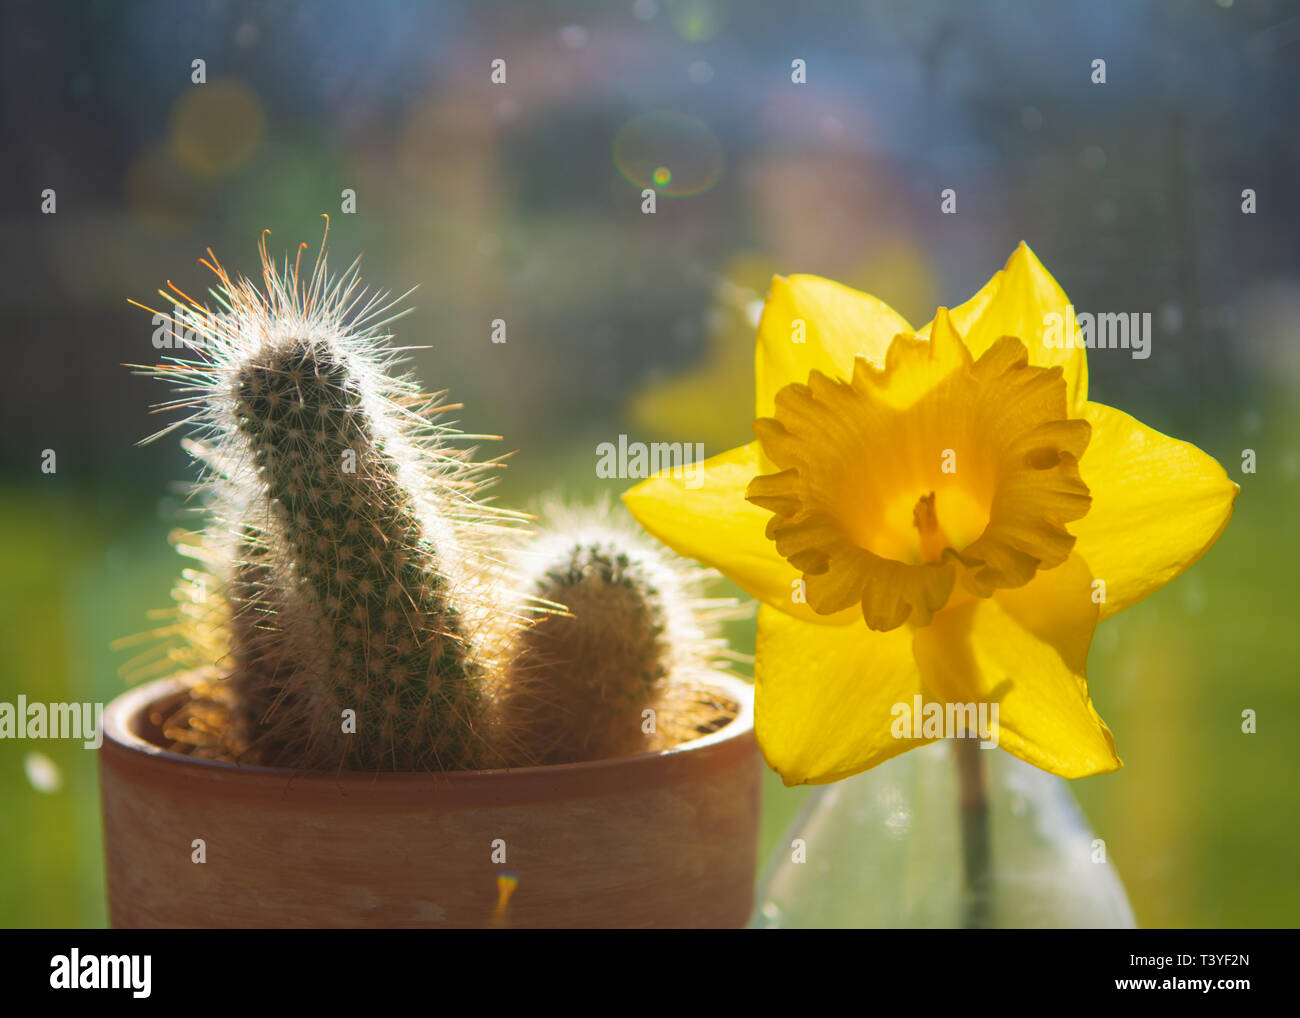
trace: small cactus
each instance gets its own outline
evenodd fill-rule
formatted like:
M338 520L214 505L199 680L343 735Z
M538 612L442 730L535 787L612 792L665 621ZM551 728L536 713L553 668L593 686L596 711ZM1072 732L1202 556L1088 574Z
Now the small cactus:
M614 757L658 749L706 731L720 710L699 680L724 649L715 625L735 607L731 601L701 599L699 592L703 571L642 540L626 528L609 524L609 510L603 508L570 517L538 540L525 556L533 563L530 593L546 613L519 634L502 710L508 730L514 735L513 756L522 762L552 764Z

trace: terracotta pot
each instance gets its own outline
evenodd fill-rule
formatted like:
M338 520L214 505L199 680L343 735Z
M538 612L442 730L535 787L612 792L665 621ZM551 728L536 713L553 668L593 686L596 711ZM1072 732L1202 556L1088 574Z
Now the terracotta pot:
M194 759L161 749L156 721L184 696L180 682L168 679L132 689L107 706L100 761L110 920L114 927L739 927L750 917L754 883L761 763L753 735L752 688L721 674L714 684L741 705L740 716L718 732L664 752L587 763L477 772L313 775ZM196 839L202 839L205 862L195 862Z

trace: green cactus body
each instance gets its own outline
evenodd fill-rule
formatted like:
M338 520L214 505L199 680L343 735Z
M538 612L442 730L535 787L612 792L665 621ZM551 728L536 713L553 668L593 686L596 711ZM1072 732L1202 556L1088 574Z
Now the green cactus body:
M212 519L203 541L216 560L225 604L223 682L199 691L227 711L226 752L237 759L309 769L454 770L494 763L491 707L499 657L519 619L489 546L516 518L474 500L483 469L452 443L460 434L433 422L439 406L407 377L389 373L397 358L375 318L388 306L380 296L364 301L353 266L338 280L326 276L323 253L310 279L300 285L296 264L279 274L262 248L265 294L244 278L235 282L212 260L222 286L213 292L225 313L174 300L181 320L204 338L195 356L176 356L152 372L177 383L197 433L187 447L201 462Z
M237 426L248 439L254 463L275 517L270 532L284 544L283 556L293 567L285 597L296 599L304 646L286 662L292 674L280 680L295 703L280 703L289 722L282 735L265 740L270 746L282 741L290 757L321 763L338 759L355 768L399 770L458 767L469 763L483 705L480 671L469 656L463 628L430 539L422 527L413 500L364 408L361 387L341 356L327 344L293 338L243 363L235 377ZM344 711L355 711L355 733L345 732ZM300 708L312 715L304 726L294 716Z
M705 721L704 713L725 708L710 702L698 682L722 643L709 633L715 619L734 604L729 601L700 601L696 591L700 571L673 560L628 532L605 523L605 509L580 517L541 540L530 558L534 561L532 593L539 602L562 606L566 611L545 614L520 634L508 692L502 710L515 741L514 757L524 763L561 763L621 756L663 748Z
M229 666L227 708L231 727L227 741L238 757L258 750L264 739L264 733L278 711L287 716L301 715L302 707L279 677L293 675L293 669L285 658L285 635L281 630L283 611L278 601L269 547L252 526L243 527L233 561L233 572L226 585L228 654Z

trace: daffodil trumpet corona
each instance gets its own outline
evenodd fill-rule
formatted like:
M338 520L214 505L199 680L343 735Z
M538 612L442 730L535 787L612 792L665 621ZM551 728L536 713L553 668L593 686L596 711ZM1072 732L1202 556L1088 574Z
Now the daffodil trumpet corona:
M936 706L935 718L988 717L992 730L978 735L1043 770L1072 779L1120 768L1113 737L1089 699L1085 660L1096 624L1141 600L1188 568L1214 543L1227 524L1238 489L1215 460L1188 443L1163 435L1117 409L1089 400L1086 352L1069 298L1028 247L1023 244L977 294L917 330L881 300L825 279L802 275L774 278L758 327L754 442L706 460L691 480L663 473L625 492L624 501L642 526L672 549L716 568L761 602L755 661L757 737L768 762L788 784L835 782L935 739L977 734L949 726L898 722L914 703ZM1061 322L1074 342L1060 342Z

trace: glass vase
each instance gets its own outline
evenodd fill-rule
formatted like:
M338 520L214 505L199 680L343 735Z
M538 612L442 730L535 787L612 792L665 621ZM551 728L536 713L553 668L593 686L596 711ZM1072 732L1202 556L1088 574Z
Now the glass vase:
M913 928L918 927L1133 928L1136 923L1119 875L1070 794L1068 783L996 749L982 750L944 741L905 753L873 769L835 783L816 787L776 848L760 882L751 928ZM981 757L975 764L983 773L983 878L973 883L970 877L971 832L962 808L958 755L970 748Z

